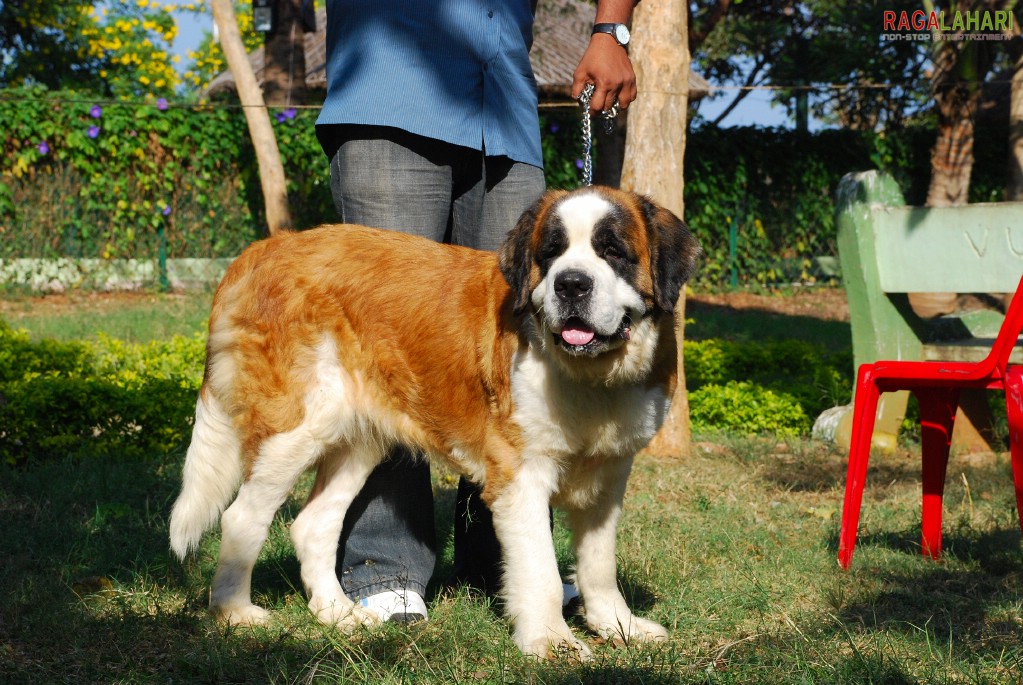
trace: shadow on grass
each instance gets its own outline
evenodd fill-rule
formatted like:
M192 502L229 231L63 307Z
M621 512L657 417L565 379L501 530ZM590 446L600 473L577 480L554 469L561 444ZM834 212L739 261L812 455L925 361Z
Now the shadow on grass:
M850 572L832 571L820 574L818 590L823 604L775 621L778 612L768 612L768 618L749 627L749 639L740 639L710 654L708 667L727 681L727 674L770 673L760 682L890 683L894 684L944 682L998 683L1019 682L1023 657L1023 634L1019 630L1023 567L1018 534L998 529L989 534L966 536L949 535L949 545L959 553L938 564L919 557L919 549L903 542L919 532L915 529L869 539L865 544L883 544L905 549L906 556L886 554L883 561L856 559Z
M851 328L848 322L821 319L812 316L792 315L754 308L738 309L729 306L696 301L691 299L686 302L686 316L694 321L686 329L686 337L695 340L718 338L741 342L761 342L765 340L790 340L795 339L819 344L832 351L848 349L851 344Z
M250 640L238 635L226 635L226 640L208 640L212 624L202 619L206 589L197 587L185 567L170 557L166 520L178 482L176 469L163 463L108 459L40 464L20 469L5 468L0 481L0 556L6 560L0 567L0 681L7 683L144 681L209 682L223 680L224 669L260 680L266 666L266 650L250 650ZM300 664L310 659L309 649L298 648L290 653L273 652L270 657ZM247 652L255 652L265 662L246 666Z
M962 661L1001 662L1007 655L1018 661L1023 649L1023 634L1019 630L1019 607L1023 589L1023 557L1018 526L1000 527L983 532L953 527L943 535L943 557L935 562L921 555L920 528L916 525L899 530L860 535L851 569L838 577L829 598L842 631L849 635L868 636L886 643L901 640L922 642ZM884 563L864 558L864 548L881 547L904 555L885 555ZM837 550L837 529L829 544L832 554Z
M870 583L854 582L855 586L868 585L857 590L837 614L839 620L851 633L872 633L917 638L924 637L928 642L994 661L1003 653L1023 650L1023 637L1018 628L1021 581L1018 553L1016 571L997 573L981 568L946 568L939 563L911 569L862 568L859 572L875 576Z
M166 522L179 485L181 456L150 462L109 459L43 463L17 469L0 466L0 555L5 561L0 566L0 683L72 682L263 682L309 680L322 667L370 683L382 674L413 674L426 658L419 650L447 656L467 647L509 659L519 669L547 669L528 665L513 647L499 606L482 598L460 606L455 615L426 630L385 628L352 639L319 627L306 615L298 564L288 544L270 544L254 571L253 590L258 603L275 609L268 628L232 629L207 618L208 589L215 561L208 548L181 564L170 554ZM572 674L557 682L660 682L642 668L609 671L606 678L585 681ZM649 610L655 597L638 579L624 577L622 583L626 595L639 612ZM464 611L487 638L463 636L461 646L448 633L474 630L461 624ZM293 499L282 510L281 517L290 521L302 505ZM438 505L449 511L454 496L442 488ZM450 525L449 515L439 517L439 525ZM270 535L287 535L279 528Z
M977 565L988 573L999 575L1016 573L1020 570L1023 559L1020 549L1020 529L1016 527L1005 527L982 533L974 531L959 533L953 529L942 531L942 557L952 557L958 561ZM922 556L921 528L917 525L897 531L883 531L858 535L856 549L861 550L865 547L878 547L907 554L911 557ZM829 549L837 554L838 544L838 533L836 529L829 540ZM935 564L939 568L943 562L940 558Z

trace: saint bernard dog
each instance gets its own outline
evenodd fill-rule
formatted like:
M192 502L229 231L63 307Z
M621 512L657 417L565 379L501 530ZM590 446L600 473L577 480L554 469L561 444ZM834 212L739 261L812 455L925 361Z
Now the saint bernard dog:
M616 527L634 455L647 444L666 416L676 381L675 303L702 250L681 220L637 194L592 186L573 192L551 191L525 212L497 254L437 243L397 232L344 224L284 233L252 245L229 267L212 304L205 374L183 471L183 486L170 518L170 547L182 559L220 517L220 559L211 590L211 611L233 624L259 624L269 615L250 598L251 575L271 521L304 470L316 468L316 486L290 530L310 608L320 621L346 628L376 620L344 595L335 573L337 544L345 512L372 470L398 442L442 460L482 486L505 557L504 603L517 645L527 654L543 656L564 648L589 655L561 615L562 588L549 523L549 505L565 509L575 544L576 576L588 627L608 640L657 640L668 635L660 624L632 615L616 582Z

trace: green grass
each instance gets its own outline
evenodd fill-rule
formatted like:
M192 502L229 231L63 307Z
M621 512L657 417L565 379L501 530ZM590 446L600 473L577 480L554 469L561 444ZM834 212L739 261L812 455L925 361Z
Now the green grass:
M61 340L92 339L100 332L128 342L145 342L169 338L176 334L188 336L205 328L213 295L212 291L190 291L183 294L119 294L75 293L66 297L19 297L6 299L0 312L13 328L22 328L28 331L34 339L51 338Z
M573 623L595 652L593 663L536 663L520 657L498 607L467 593L430 589L430 622L411 627L385 626L348 635L320 626L307 612L286 527L305 500L306 479L278 516L253 578L254 599L275 612L269 627L233 630L209 619L205 613L219 537L208 534L198 552L182 565L168 551L167 518L179 485L181 454L153 455L150 460L90 459L0 469L0 683L339 683L983 683L1019 682L1023 675L1023 554L1006 457L951 458L945 500L945 554L938 564L919 555L919 452L872 459L853 570L837 568L836 550L846 456L812 441L696 436L691 457L674 460L638 459L619 534L619 581L636 612L662 622L672 633L667 644L621 647L602 643ZM37 335L90 336L98 332L139 340L201 330L209 296L118 302L117 313L81 305L56 327L39 306L9 320ZM440 471L435 480L440 540L447 540L435 577L444 578L450 563L450 517L454 480ZM719 313L718 324L736 336L761 334L761 313ZM567 536L559 524L556 540L564 572L571 570ZM782 320L801 335L814 335L817 320Z
M181 565L167 549L167 515L178 486L179 457L144 462L91 461L41 464L33 468L0 470L0 559L0 683L74 682L661 683L1006 683L1023 677L1023 563L1007 460L952 458L946 495L945 556L939 564L919 556L917 457L875 457L866 492L860 542L851 572L838 570L835 550L844 471L844 457L810 442L697 441L693 456L684 460L640 459L631 482L619 536L619 578L628 599L639 612L669 626L672 638L665 645L618 647L587 637L597 657L592 664L534 663L519 656L497 607L466 593L432 590L429 623L408 628L388 626L347 635L319 626L306 610L286 526L303 501L306 482L277 518L253 580L256 602L274 609L274 621L264 629L230 629L211 621L204 613L219 540L207 535L197 555ZM440 500L452 498L450 480L437 478Z

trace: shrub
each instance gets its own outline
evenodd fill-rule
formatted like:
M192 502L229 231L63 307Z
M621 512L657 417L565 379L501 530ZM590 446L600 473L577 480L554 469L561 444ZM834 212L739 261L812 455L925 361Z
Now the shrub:
M0 392L7 399L0 411L4 428L0 432L0 458L11 464L63 457L106 456L142 457L164 454L180 446L185 438L194 406L196 388L181 380L144 377L133 379L101 377L67 377L56 375L35 376L0 386Z
M162 454L181 446L187 437L203 366L204 349L201 337L180 338L137 345L102 337L96 342L30 341L26 333L13 330L0 319L0 459L11 464L69 457L102 456L146 457Z
M706 432L727 431L748 434L773 433L780 436L796 436L808 433L812 423L798 401L790 395L776 393L759 385L744 381L731 381L723 385L713 384L703 386L690 394L690 417L693 430Z
M745 343L716 339L685 342L685 369L693 428L700 430L720 429L749 433L772 432L785 435L809 433L813 419L825 409L848 402L852 392L848 369L852 368L851 352L833 353L818 345L797 340L769 341L761 343Z
M76 341L66 342L46 340L36 343L31 342L27 333L13 330L0 318L0 384L13 382L28 377L47 373L68 376L89 374L92 369L92 361L88 345Z

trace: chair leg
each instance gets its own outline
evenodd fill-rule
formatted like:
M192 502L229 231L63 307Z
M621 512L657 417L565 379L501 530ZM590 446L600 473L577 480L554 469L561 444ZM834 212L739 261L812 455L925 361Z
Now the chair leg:
M915 390L919 406L921 431L923 496L922 511L922 553L936 559L940 557L942 541L942 502L952 431L958 404L959 388L927 388Z
M1023 365L1008 368L1004 382L1006 395L1007 413L1010 437L1010 452L1018 518L1023 531Z
M873 365L865 364L859 368L855 398L849 459L839 543L838 559L840 568L849 569L855 546L864 486L870 452L873 431L880 392L873 380Z

